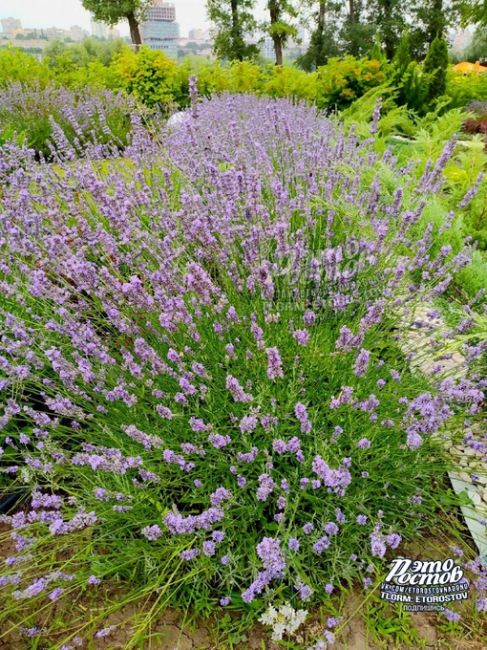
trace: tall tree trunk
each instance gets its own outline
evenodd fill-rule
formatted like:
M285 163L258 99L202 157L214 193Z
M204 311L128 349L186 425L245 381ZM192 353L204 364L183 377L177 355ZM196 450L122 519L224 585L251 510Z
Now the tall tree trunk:
M131 12L127 15L127 19L129 24L131 39L134 45L136 51L141 47L142 41L140 31L139 24L133 12Z
M327 0L320 0L319 5L318 22L317 26L318 30L321 34L324 32L326 19L326 8Z
M231 15L232 25L231 29L232 49L237 60L242 61L243 59L243 54L242 50L243 38L240 25L238 9L238 4L239 0L231 0Z
M325 32L326 12L326 8L327 0L320 0L319 5L319 9L317 26L316 43L315 62L314 60L315 69L325 64L326 63L326 59L323 54L324 50L324 36Z
M276 62L275 60L275 65L278 66L282 66L283 62L283 55L282 40L280 36L273 36L274 47Z
M356 15L355 0L349 0L349 10L348 21L352 24L354 23L356 19Z
M383 0L383 33L385 53L388 60L392 60L395 53L395 40L392 23L393 9L393 0Z
M274 46L275 56L275 65L279 66L283 64L283 55L282 36L277 33L272 33L272 37ZM270 21L271 27L280 21L280 15L279 0L269 0L268 5L269 10L270 14Z

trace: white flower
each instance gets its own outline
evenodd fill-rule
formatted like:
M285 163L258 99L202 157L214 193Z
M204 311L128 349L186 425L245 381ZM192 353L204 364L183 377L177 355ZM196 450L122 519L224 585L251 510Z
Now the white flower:
M277 609L270 605L267 610L260 616L259 621L264 624L272 627L272 639L276 641L282 640L284 634L293 635L296 631L304 622L308 613L306 610L295 610L288 601Z
M281 622L276 622L273 626L272 640L277 641L282 640L283 636L287 629L285 623Z
M259 619L260 622L265 625L273 625L273 624L276 620L278 616L278 612L277 611L273 606L269 606L267 610L263 613Z
M279 608L279 612L283 617L287 619L291 619L294 616L295 612L289 602L287 602Z

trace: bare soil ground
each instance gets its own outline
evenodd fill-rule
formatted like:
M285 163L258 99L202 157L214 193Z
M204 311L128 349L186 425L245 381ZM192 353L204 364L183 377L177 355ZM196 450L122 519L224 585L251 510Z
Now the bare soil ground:
M363 593L358 590L351 590L341 615L344 622L333 648L343 650L487 650L487 625L485 619L480 627L476 621L473 627L467 623L460 633L445 630L444 616L433 613L415 613L410 615L409 622L414 637L411 643L398 642L395 634L381 634L374 626L374 617L368 609ZM326 612L314 612L311 620L295 639L293 644L283 646L271 641L269 631L258 624L251 629L245 640L229 645L218 631L216 621L202 621L195 627L188 627L183 620L182 614L172 609L168 609L151 622L150 631L135 648L143 650L278 650L284 647L294 650L308 647L307 640L323 631ZM124 594L120 587L114 586L101 591L96 599L76 598L61 598L51 610L45 624L51 626L54 620L60 635L53 631L47 638L29 639L12 625L13 621L5 621L0 628L0 650L53 650L59 647L59 640L69 631L75 631L79 625L91 620L102 607L109 603L122 602ZM83 648L90 650L125 650L134 634L134 626L143 613L143 605L139 603L124 606L103 621L103 627L112 629L105 638L94 638L95 627L85 628ZM438 546L437 540L431 539L431 543L406 549L408 557L415 558L435 557ZM9 539L0 545L0 561L12 554L13 546ZM468 621L468 607L473 608L471 603L464 607ZM394 619L393 605L387 615ZM376 618L380 629L381 615L376 613ZM0 526L0 534L6 531L6 526ZM471 593L472 602L476 594Z

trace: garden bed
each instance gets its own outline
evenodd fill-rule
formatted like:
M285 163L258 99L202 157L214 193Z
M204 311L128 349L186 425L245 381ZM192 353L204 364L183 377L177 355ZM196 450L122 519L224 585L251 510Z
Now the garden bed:
M429 160L405 167L374 138L380 116L376 110L368 138L360 138L310 107L246 96L227 96L200 103L193 82L191 119L154 139L134 115L132 137L116 164L102 164L61 151L57 165L38 165L34 159L3 171L8 179L2 194L1 347L5 397L3 427L6 476L32 493L26 508L3 520L11 525L15 551L1 576L5 597L2 626L27 626L38 644L53 638L52 647L75 648L76 628L59 613L74 602L95 643L138 647L158 624L160 633L179 634L173 611L183 611L193 621L217 621L219 647L248 643L241 636L257 628L256 642L267 647L256 622L273 606L310 611L308 633L299 643L318 650L342 635L349 644L361 635L355 616L348 617L359 584L377 643L389 635L419 643L407 620L373 596L390 560L429 540L441 521L444 537L458 530L458 520L444 515L462 504L445 480L452 462L440 439L445 430L459 438L466 419L481 422L485 383L476 366L485 350L469 348L470 370L463 378L424 377L399 347L403 316L442 294L469 261L470 248L442 245L444 224L435 209L447 196L445 176L453 142ZM473 621L487 606L482 565L471 565L478 597L471 601ZM274 628L274 638L293 648L301 631ZM467 185L457 198L465 206L475 197ZM459 624L459 614L447 609L446 622ZM128 628L111 630L122 613ZM378 620L395 621L381 630Z

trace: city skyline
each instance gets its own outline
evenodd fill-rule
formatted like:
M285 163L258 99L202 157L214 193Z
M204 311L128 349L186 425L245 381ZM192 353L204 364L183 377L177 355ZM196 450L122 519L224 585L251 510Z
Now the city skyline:
M15 18L21 21L23 28L40 28L57 27L67 29L75 25L79 25L91 33L91 25L92 15L82 7L81 0L1 0L0 7L0 19ZM185 35L192 29L208 29L210 25L206 16L206 0L170 0L176 5L177 21L181 28L181 33ZM127 36L129 32L127 24L123 22L117 27L123 36Z

